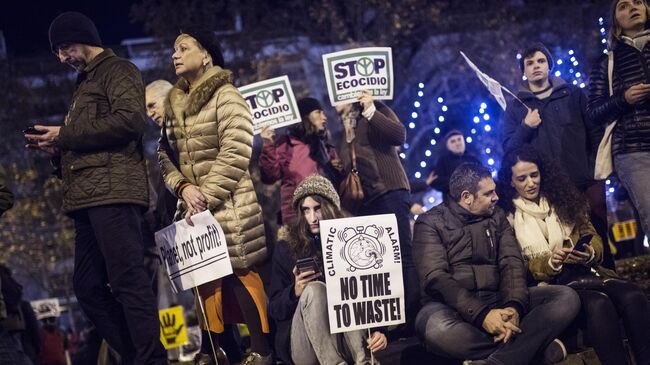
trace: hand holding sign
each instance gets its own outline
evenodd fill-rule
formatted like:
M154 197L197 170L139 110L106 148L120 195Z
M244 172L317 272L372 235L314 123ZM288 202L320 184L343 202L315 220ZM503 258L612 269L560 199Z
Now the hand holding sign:
M359 103L360 103L363 108L365 112L369 107L373 105L374 101L373 98L372 93L366 90L362 91L358 98Z
M367 344L367 348L372 352L377 352L382 350L386 348L387 346L387 340L386 336L382 333L378 331L376 331L372 333L372 334L367 340L368 346Z
M529 127L532 128L537 128L542 122L538 109L528 109L527 115L526 116L524 120L524 124Z
M264 126L261 130L260 135L262 139L264 144L266 144L270 145L274 144L275 134L276 136L275 130L269 126Z
M208 282L232 274L232 266L230 262L224 231L209 210L191 216L192 226L183 219L155 233L155 238L161 261L165 264L174 291L185 290Z
M197 185L190 184L182 189L181 194L182 198L188 206L191 209L196 212L200 212L207 209L207 200L203 193L202 193Z

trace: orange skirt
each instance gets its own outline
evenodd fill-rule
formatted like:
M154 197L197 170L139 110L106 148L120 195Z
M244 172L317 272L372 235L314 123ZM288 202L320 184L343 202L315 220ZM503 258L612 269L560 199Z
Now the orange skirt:
M199 286L198 291L205 313L201 313L201 306L198 305L199 298L195 298L197 305L197 311L200 325L204 330L207 326L211 332L220 333L224 332L224 323L232 324L245 322L237 300L232 290L222 290L222 285L223 279L219 279ZM269 327L267 313L267 303L262 280L257 272L250 270L233 270L233 275L236 275L251 296L257 308L264 333L269 333ZM204 325L207 317L208 326Z

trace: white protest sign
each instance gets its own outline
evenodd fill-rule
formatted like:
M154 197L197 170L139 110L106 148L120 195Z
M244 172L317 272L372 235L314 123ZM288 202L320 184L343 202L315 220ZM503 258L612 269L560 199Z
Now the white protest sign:
M60 317L61 310L58 298L48 298L50 299L35 300L30 302L37 319L39 320L50 317Z
M274 129L299 122L301 119L296 100L287 75L283 76L250 84L239 88L240 92L249 105L253 117L254 129L254 133L258 134L263 127L269 126Z
M376 327L405 323L405 307L400 245L395 214L387 214L320 221L320 230L324 268L326 277L328 313L331 334Z
M221 227L210 212L208 210L190 217L195 226L189 226L183 219L155 233L155 238L160 258L166 267L173 290L177 293L220 278L232 274L232 268L229 257L224 233Z
M326 54L322 56L326 81L331 104L335 106L355 102L360 92L366 90L370 91L375 99L382 100L388 100L393 98L393 72L392 51L390 47L365 47Z

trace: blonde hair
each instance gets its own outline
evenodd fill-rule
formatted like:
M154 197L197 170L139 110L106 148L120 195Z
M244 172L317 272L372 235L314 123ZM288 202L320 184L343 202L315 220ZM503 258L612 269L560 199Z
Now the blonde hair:
M610 26L608 38L608 49L611 50L615 42L620 40L622 30L618 23L616 19L616 7L620 0L613 0L610 7ZM646 29L650 28L650 8L648 5L647 0L642 0L646 9Z

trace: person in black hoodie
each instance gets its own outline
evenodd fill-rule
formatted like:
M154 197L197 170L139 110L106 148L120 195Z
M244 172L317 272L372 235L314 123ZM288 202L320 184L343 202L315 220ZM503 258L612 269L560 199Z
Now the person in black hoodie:
M443 193L443 201L447 202L449 199L449 180L454 170L463 163L473 163L480 164L479 160L470 154L466 153L466 147L463 133L459 130L453 129L444 136L444 143L445 149L443 153L438 159L434 170L429 175L426 181L429 186Z
M366 340L363 330L334 334L330 334L327 306L326 289L320 269L322 266L319 220L343 218L340 208L340 198L329 180L315 174L304 179L294 192L292 204L296 218L288 225L283 226L278 233L279 239L273 255L269 310L269 314L277 323L277 333L275 338L276 354L284 363L306 365L315 364L334 365L351 362L357 365L371 364L368 350L374 352L382 350L387 346L387 339L383 333L376 331ZM296 265L297 259L312 258L318 267L312 269L299 270Z

